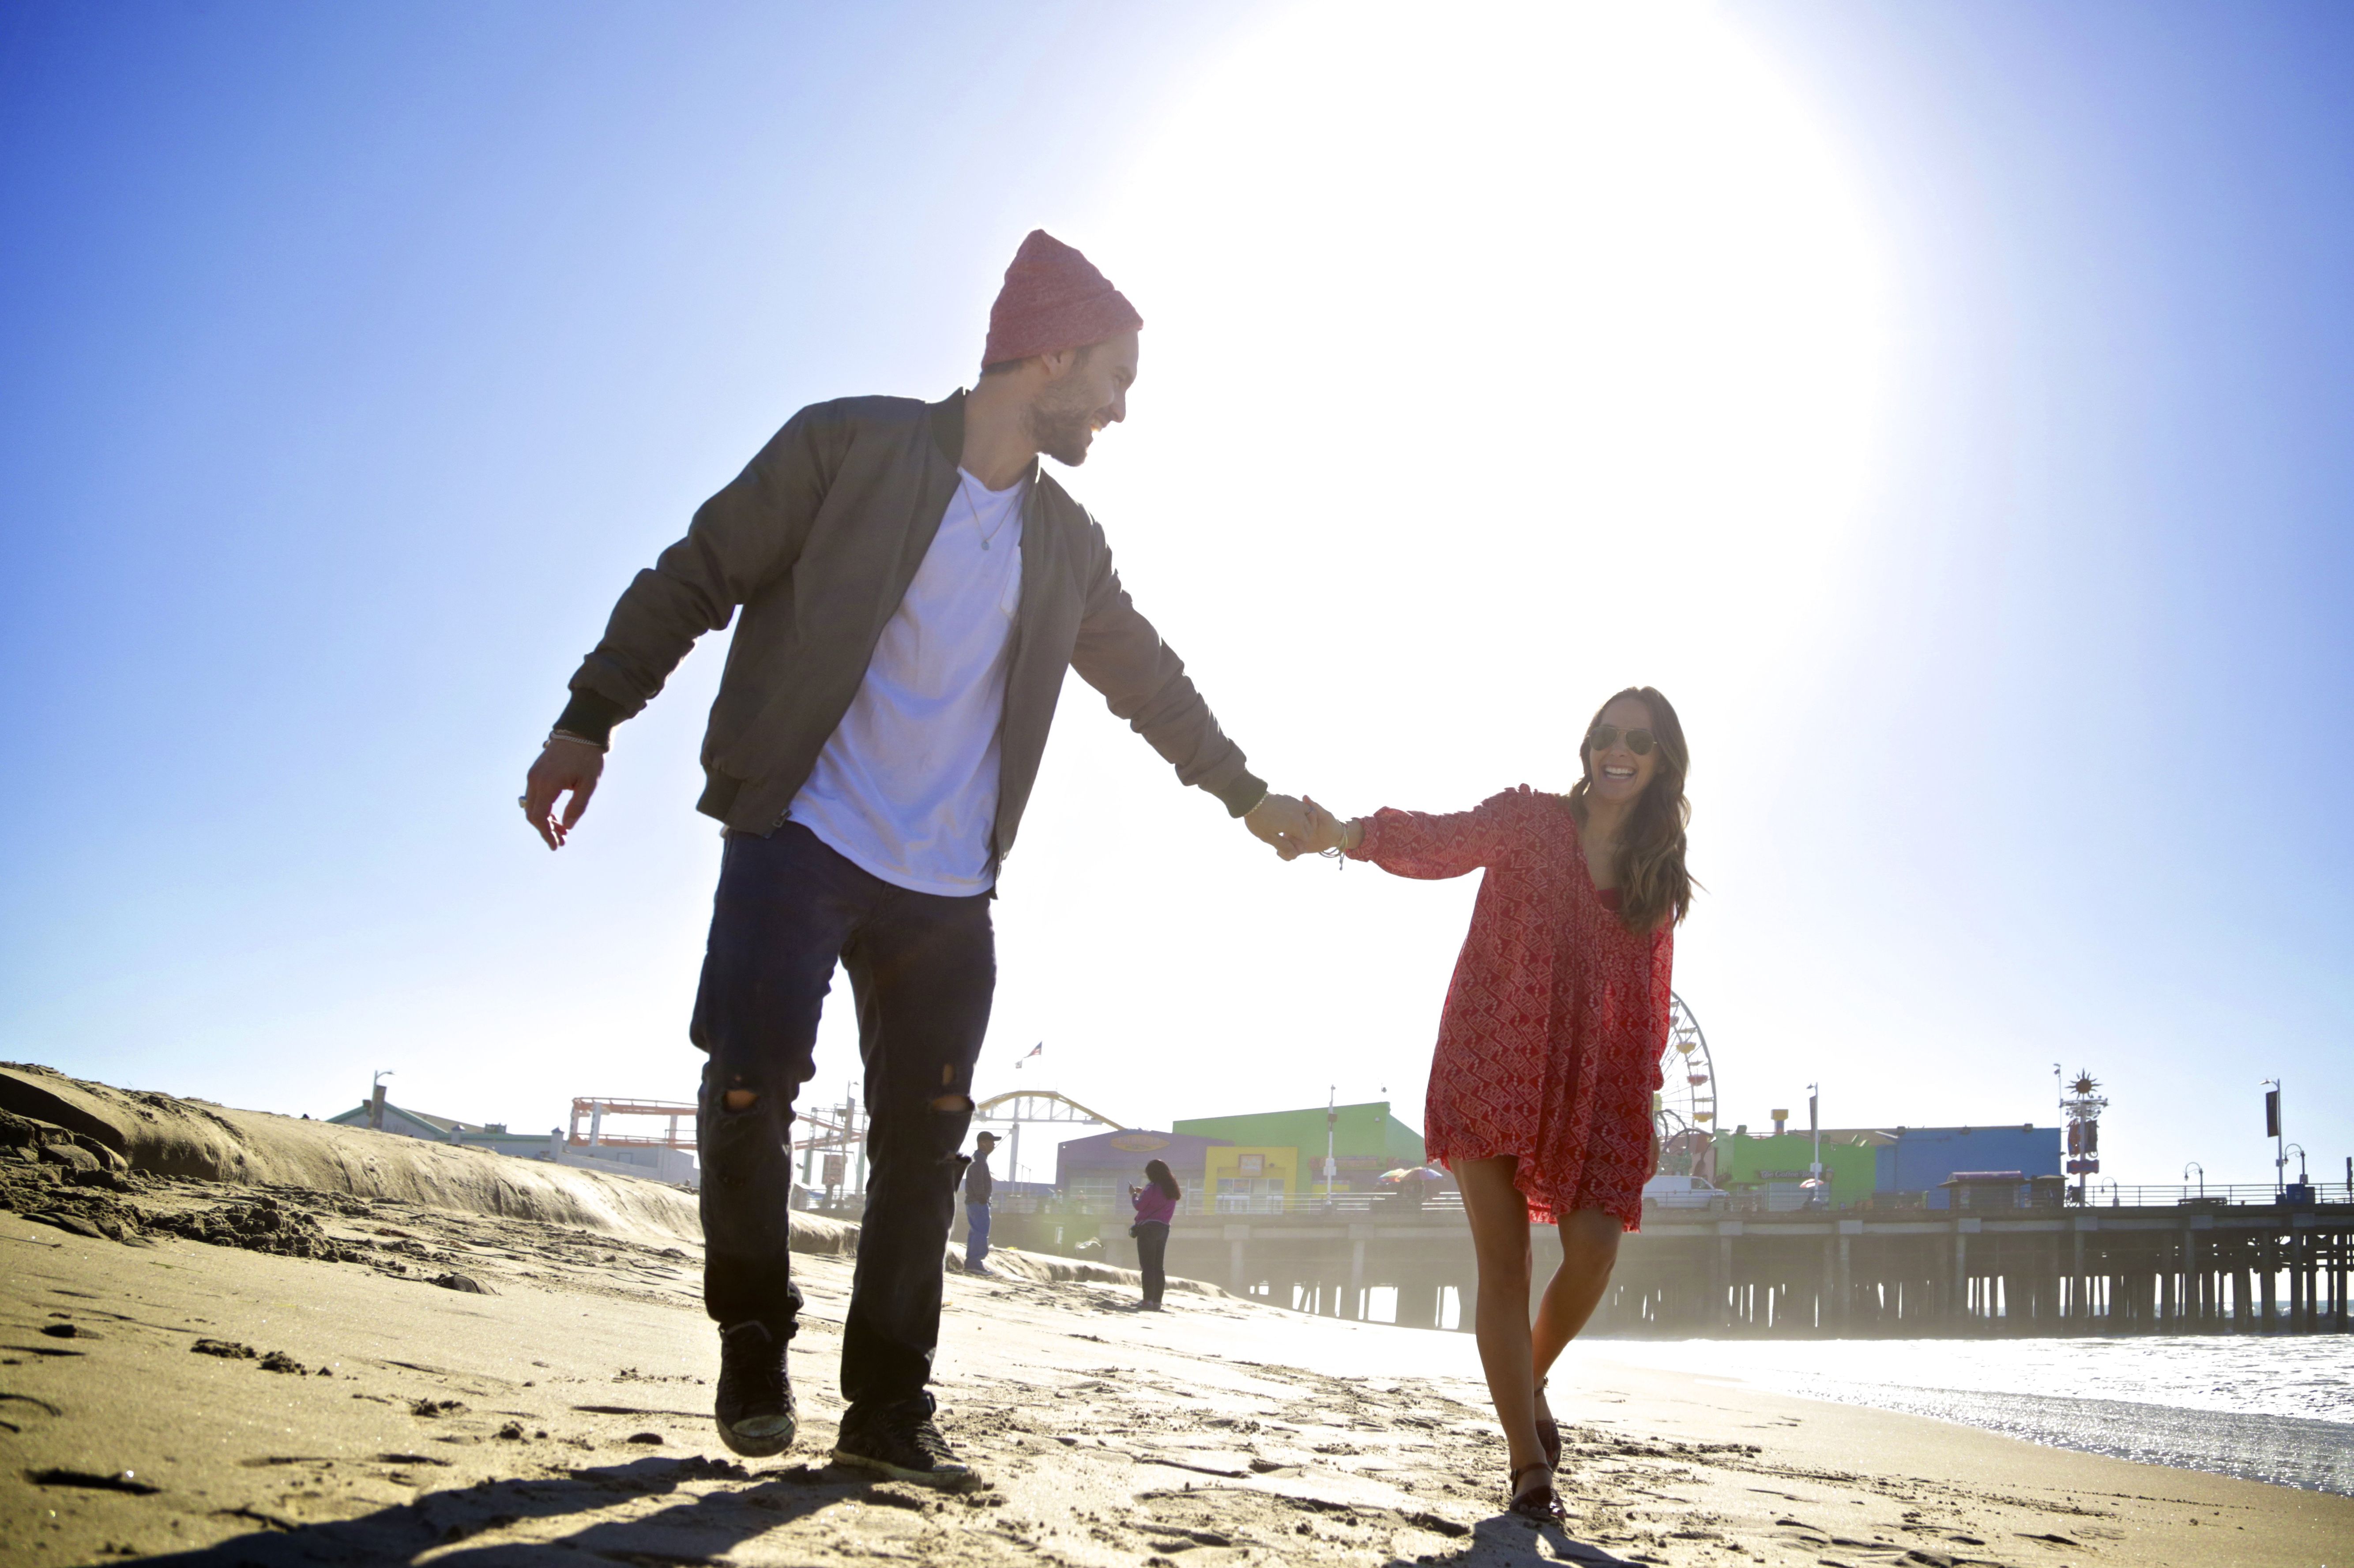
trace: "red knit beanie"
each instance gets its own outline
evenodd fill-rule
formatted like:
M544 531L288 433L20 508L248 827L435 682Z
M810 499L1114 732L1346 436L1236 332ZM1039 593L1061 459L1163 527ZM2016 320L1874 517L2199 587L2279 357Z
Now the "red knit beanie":
M988 335L981 362L984 366L1091 344L1142 326L1142 319L1133 307L1079 251L1036 228L1027 236L1005 274L1002 288L992 307Z

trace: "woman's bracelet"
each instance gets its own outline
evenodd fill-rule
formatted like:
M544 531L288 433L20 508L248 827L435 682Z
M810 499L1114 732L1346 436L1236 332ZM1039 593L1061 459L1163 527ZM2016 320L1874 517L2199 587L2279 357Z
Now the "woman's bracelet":
M1339 840L1333 848L1320 852L1323 857L1335 860L1340 868L1344 869L1348 859L1348 821L1338 821Z

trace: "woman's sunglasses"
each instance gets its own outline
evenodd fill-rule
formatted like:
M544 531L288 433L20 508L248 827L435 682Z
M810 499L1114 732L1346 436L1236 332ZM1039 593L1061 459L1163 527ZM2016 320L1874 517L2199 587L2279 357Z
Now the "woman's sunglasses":
M1655 744L1655 736L1647 728L1631 729L1623 732L1616 726L1605 724L1596 726L1587 737L1588 749L1598 752L1606 750L1617 742L1623 734L1628 748L1637 756L1648 755Z

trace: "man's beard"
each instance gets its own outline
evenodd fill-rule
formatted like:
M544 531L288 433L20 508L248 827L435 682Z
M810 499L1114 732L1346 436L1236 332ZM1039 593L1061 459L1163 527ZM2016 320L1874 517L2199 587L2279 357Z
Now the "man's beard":
M1085 463L1093 433L1093 409L1075 405L1066 406L1041 401L1033 405L1029 414L1030 436L1038 451L1073 468Z

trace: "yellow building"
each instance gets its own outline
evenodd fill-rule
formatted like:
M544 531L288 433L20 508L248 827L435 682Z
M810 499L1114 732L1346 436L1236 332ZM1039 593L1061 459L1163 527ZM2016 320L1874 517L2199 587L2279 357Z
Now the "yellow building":
M1215 1212L1228 1213L1282 1213L1288 1194L1299 1192L1299 1150L1292 1147L1257 1147L1227 1145L1205 1149L1204 1188L1214 1199Z

